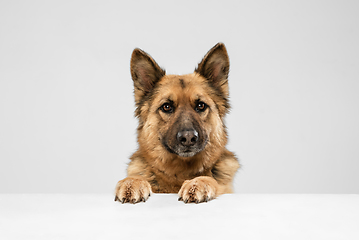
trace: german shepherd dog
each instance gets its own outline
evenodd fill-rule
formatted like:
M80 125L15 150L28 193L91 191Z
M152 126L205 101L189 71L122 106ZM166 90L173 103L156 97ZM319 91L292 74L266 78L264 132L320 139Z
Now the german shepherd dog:
M205 56L193 73L185 75L166 75L165 70L161 69L151 56L139 49L134 49L131 59L131 73L134 84L134 92L136 108L135 114L139 121L139 125L137 131L138 149L132 156L127 169L128 176L117 184L115 192L115 200L124 203L132 203L145 202L152 193L178 193L179 201L196 203L209 201L224 193L231 193L233 178L240 165L234 154L226 149L227 135L224 118L229 109L229 94L228 85L229 59L224 43L217 43Z

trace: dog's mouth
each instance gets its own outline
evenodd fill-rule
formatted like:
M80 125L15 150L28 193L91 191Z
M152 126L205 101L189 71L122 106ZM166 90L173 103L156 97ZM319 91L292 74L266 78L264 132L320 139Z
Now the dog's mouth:
M202 151L206 145L207 141L206 141L202 144L201 145L203 146L182 147L184 146L178 145L173 146L175 147L170 147L168 144L164 143L162 144L165 146L166 150L181 157L185 158L189 158L194 156Z
M178 152L177 155L179 155L181 157L192 157L198 153L200 151L196 151L186 150L182 152Z

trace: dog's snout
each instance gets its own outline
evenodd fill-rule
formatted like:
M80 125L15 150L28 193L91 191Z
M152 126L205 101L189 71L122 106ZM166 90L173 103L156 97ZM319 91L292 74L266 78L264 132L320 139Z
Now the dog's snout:
M184 146L188 147L192 146L196 144L198 140L198 133L196 130L192 129L193 130L187 130L179 131L177 134L177 138L178 142Z

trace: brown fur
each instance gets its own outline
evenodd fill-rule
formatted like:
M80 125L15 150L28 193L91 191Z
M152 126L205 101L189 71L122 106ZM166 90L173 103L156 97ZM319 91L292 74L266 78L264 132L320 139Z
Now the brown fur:
M231 193L233 178L239 166L238 161L232 152L228 151L225 147L227 143L227 134L223 120L229 108L228 97L228 84L229 60L224 44L219 43L210 50L199 64L194 73L185 75L167 75L149 55L140 49L134 49L131 60L131 74L134 82L136 109L136 116L139 120L138 133L138 140L139 148L132 156L127 171L129 176L117 183L115 200L134 203L147 200L151 192L160 193L179 193L179 200L186 202L202 202L210 200L224 193Z

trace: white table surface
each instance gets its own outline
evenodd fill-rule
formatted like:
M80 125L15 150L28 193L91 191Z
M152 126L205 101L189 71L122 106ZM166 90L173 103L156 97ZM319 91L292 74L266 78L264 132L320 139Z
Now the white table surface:
M178 196L174 194L153 194L147 202L134 205L114 202L112 195L77 195L55 194L0 194L0 240L15 239L126 239L287 239L317 239L359 239L359 195L317 195L295 194L227 194L207 203L197 204L186 204L177 201Z

